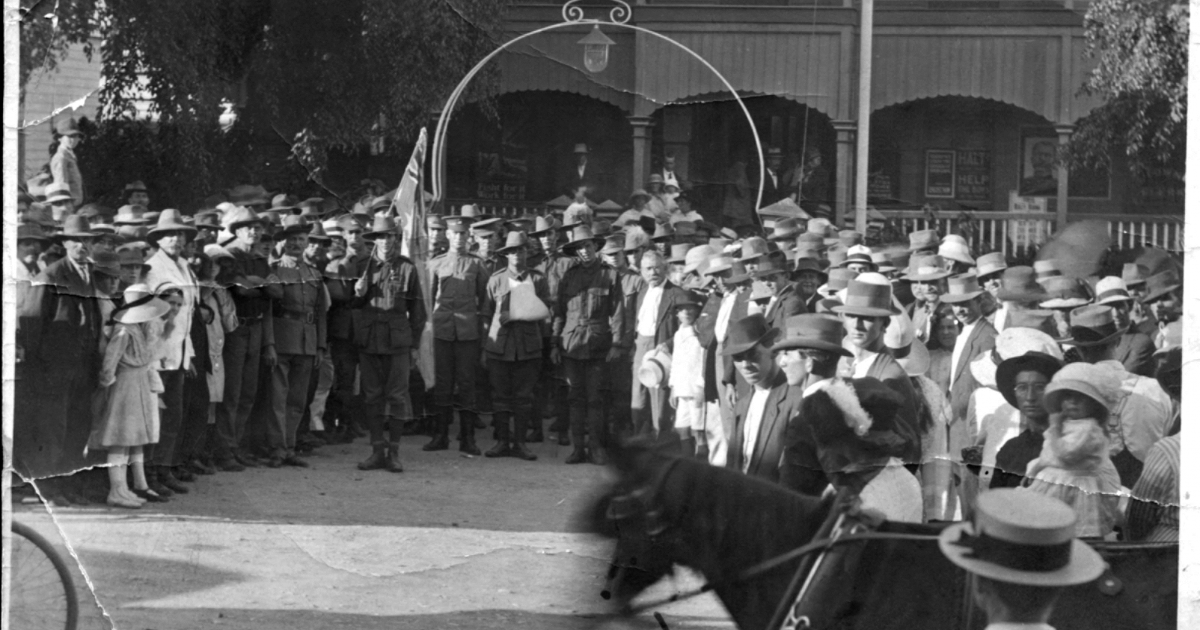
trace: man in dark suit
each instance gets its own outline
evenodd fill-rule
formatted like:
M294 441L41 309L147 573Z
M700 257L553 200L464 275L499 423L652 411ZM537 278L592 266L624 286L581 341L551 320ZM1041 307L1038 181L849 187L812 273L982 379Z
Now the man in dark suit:
M589 150L586 144L581 143L574 146L574 159L570 169L565 172L562 179L566 193L577 201L580 193L588 199L598 203L606 200L607 186L607 176L590 158Z
M770 327L783 330L787 318L807 312L805 301L788 277L787 271L784 267L780 255L773 255L765 258L752 276L764 284L773 294L769 300L765 309L764 315Z
M701 316L701 324L698 328L703 342L711 328L712 343L706 345L714 359L714 370L713 383L717 390L718 404L726 443L719 448L725 449L719 452L710 449L710 462L717 466L726 463L728 440L734 429L734 410L739 387L745 388L745 382L737 374L732 357L721 353L726 343L733 323L744 319L748 312L750 289L750 277L743 265L727 255L720 255L713 258L704 274L713 276L717 290L712 295L719 303L715 313L711 315L713 319L711 327L704 321L704 313L711 313L707 307Z
M776 147L769 147L764 157L766 164L766 172L763 178L763 192L760 207L765 207L774 203L797 192L794 184L788 182L782 169L783 157L783 151ZM753 172L750 181L752 187L758 184L758 172Z
M770 347L778 336L779 331L769 327L761 313L746 317L731 325L728 341L721 354L733 358L736 369L751 387L750 392L738 400L735 409L735 420L725 466L774 483L779 483L788 423L797 417L802 400L801 389L790 386L786 376L777 363Z
M90 398L96 387L99 362L98 341L102 324L92 285L89 255L93 236L84 217L68 216L61 232L52 237L65 251L65 257L50 265L35 277L20 310L17 343L24 351L24 376L16 393L16 429L15 460L22 475L42 477L73 469L83 463L80 454L67 446L86 443L91 422ZM28 443L19 438L29 436Z
M949 278L947 292L940 300L949 305L961 328L952 353L951 384L951 405L954 422L965 421L966 415L971 393L980 386L968 368L969 364L980 355L991 351L995 348L996 330L982 315L980 297L983 292L974 273L967 273Z
M641 288L633 305L632 330L628 332L632 336L634 349L632 394L631 405L635 433L667 437L674 435L671 409L669 405L670 392L666 388L650 389L641 384L636 375L645 354L661 344L671 347L678 323L675 313L676 304L686 296L684 290L667 280L667 264L665 258L654 249L643 254L641 261L641 272L645 285Z
M1133 326L1132 317L1133 299L1121 278L1112 276L1101 279L1096 286L1096 304L1112 307L1113 317L1118 329L1123 331L1115 348L1112 353L1112 359L1122 363L1126 371L1144 377L1153 377L1155 368L1154 354L1155 350L1153 339L1148 335L1139 331Z

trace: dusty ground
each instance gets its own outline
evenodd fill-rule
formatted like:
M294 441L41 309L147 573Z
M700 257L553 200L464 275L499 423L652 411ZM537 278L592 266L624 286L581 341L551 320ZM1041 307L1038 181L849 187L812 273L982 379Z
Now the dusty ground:
M137 511L92 507L57 508L52 517L40 506L17 506L15 516L62 544L64 537L88 577L76 574L84 610L80 627L165 630L203 628L522 628L527 630L573 628L659 628L651 617L613 621L599 595L611 548L605 541L578 532L572 518L581 501L603 481L607 471L593 465L567 466L562 463L570 448L549 444L534 445L538 462L468 458L455 451L425 453L419 450L426 438L414 437L401 447L405 473L359 472L354 465L369 449L362 442L321 448L309 459L312 469L256 469L201 478L185 497ZM670 628L732 628L721 605L709 595L659 609ZM700 584L696 576L683 576L646 595L655 598Z

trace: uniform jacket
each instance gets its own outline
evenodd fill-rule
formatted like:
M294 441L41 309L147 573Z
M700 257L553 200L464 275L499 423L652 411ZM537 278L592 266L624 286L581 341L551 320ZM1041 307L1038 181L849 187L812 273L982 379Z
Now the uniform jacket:
M145 262L151 267L146 274L146 284L155 292L162 284L171 284L183 290L183 302L174 319L174 326L170 332L162 341L164 348L164 355L159 366L159 370L171 370L188 369L195 354L195 350L190 334L197 305L199 301L199 289L198 282L187 261L181 257L173 260L164 250L159 250Z
M972 360L984 353L991 352L995 347L995 340L998 333L993 326L981 317L973 329L970 336L966 341L958 363L952 366L951 405L953 421L957 422L966 418L970 395L979 385L968 368Z
M688 297L686 291L668 280L662 285L663 291L662 297L659 302L655 328L654 345L667 344L669 348L673 343L673 338L678 326L678 320L675 312L677 303L684 300ZM630 319L632 327L629 332L629 344L630 348L637 336L637 317L642 303L645 298L650 287L643 283L633 307L633 313Z
M268 296L265 288L252 288L245 286L243 281L239 279L229 289L236 307L239 323L244 325L259 321L263 323L263 347L273 345L273 318L271 314L272 301ZM237 262L235 275L240 277L255 276L264 280L270 275L270 264L266 258L256 255L240 243L236 241L225 247Z
M786 328L786 319L792 316L808 312L804 300L796 290L794 284L788 283L784 287L781 293L770 304L764 315L768 325L781 331Z
M557 301L559 286L568 269L572 267L576 261L575 257L566 256L557 252L551 252L543 255L542 260L536 265L531 265L545 276L547 281L551 300Z
M1113 358L1122 363L1128 372L1145 377L1154 377L1155 363L1153 355L1155 350L1154 343L1151 337L1131 329L1121 336L1119 343L1113 353Z
M531 321L506 321L509 307L510 280L532 280L536 296L549 306L549 291L545 276L537 270L529 269L519 276L507 268L492 275L486 286L486 298L483 303L481 318L490 323L484 347L490 359L506 361L521 361L541 358L543 345L543 323Z
M803 396L801 388L789 386L782 370L778 370L770 383L770 391L747 472L751 476L778 483L781 477L785 439L789 423L798 417ZM734 430L729 437L729 447L726 467L741 471L744 463L744 428L753 392L748 391L736 402Z
M426 321L426 313L416 268L408 258L396 254L384 263L372 257L366 271L368 289L365 297L355 298L351 306L357 308L353 314L355 345L363 351L374 354L395 354L408 351L417 345Z
M348 341L353 338L353 309L351 305L355 301L354 290L355 281L365 270L370 257L361 257L349 251L346 256L330 262L326 268L326 287L330 300L330 308L327 318L327 338ZM352 277L348 279L335 276L342 268Z
M99 362L98 347L101 325L98 306L91 287L79 274L68 260L64 258L49 266L37 276L30 287L20 311L17 343L24 348L26 361L41 369L80 368L91 370Z
M627 348L626 340L623 291L616 270L597 262L590 265L578 264L570 268L564 276L560 286L558 298L552 306L553 318L553 337L557 339L564 356L579 360L604 358L613 346Z
M321 350L326 348L327 328L327 313L329 306L329 299L325 289L322 274L316 269L301 260L289 265L275 264L270 278L282 291L282 295L274 300L272 306L275 347L278 354L287 354L315 356Z
M67 147L66 142L61 142L57 151L51 159L50 164L51 173L55 183L66 184L70 189L76 207L83 205L85 198L85 190L82 175L77 163L77 159L73 150Z
M487 297L487 289L490 276L481 259L473 255L449 252L431 260L428 264L433 306L432 320L434 339L467 341L479 339L488 320L480 316L480 310Z

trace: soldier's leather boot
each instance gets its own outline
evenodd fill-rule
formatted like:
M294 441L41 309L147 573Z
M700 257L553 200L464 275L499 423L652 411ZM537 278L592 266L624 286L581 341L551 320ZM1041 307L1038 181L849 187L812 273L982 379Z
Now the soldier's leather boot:
M541 418L531 418L524 423L532 426L525 437L524 441L528 443L540 443L544 442L544 436Z
M385 464L386 468L389 472L398 473L403 472L403 467L398 456L399 444L394 442L388 444Z
M375 470L385 468L386 464L386 449L387 443L383 442L376 442L372 444L372 453L368 458L357 465L358 469L366 471L371 470Z
M449 407L439 408L439 412L434 421L436 424L432 439L423 447L422 451L437 451L446 450L450 447L448 438L449 426L453 418L453 410Z
M462 410L460 413L460 422L459 451L465 453L479 457L482 453L476 444L474 435L478 416L473 412Z
M497 435L496 440L496 444L484 453L485 457L493 458L502 457L510 456L509 440L509 419L512 414L507 412L495 412L494 417L495 428Z
M578 408L574 407L569 410L570 422L570 431L572 440L574 444L574 451L566 458L565 463L570 464L574 464L585 463L588 459L585 447L585 424L587 412L586 408Z
M533 461L537 459L537 456L526 448L525 441L525 435L528 421L518 416L513 419L515 424L512 443L509 448L509 455L527 461Z

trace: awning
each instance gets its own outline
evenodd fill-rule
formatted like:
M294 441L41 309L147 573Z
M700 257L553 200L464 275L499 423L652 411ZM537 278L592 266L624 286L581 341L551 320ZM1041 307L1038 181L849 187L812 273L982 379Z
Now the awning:
M569 92L588 96L617 106L630 113L633 109L633 92L634 40L631 32L619 32L615 27L603 31L617 43L610 47L608 67L600 73L590 73L583 66L583 47L576 43L589 32L585 29L567 29L537 35L514 45L499 56L502 79L500 85L500 93L543 90Z

